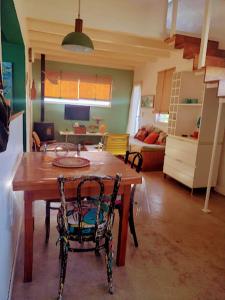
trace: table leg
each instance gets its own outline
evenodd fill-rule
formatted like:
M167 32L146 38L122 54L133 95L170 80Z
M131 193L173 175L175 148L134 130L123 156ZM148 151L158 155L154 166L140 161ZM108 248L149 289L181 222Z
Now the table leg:
M28 282L32 281L32 277L33 257L33 229L34 231L33 213L32 208L33 204L30 192L25 192L24 195L24 222L25 226L24 241L24 282Z
M118 266L124 266L125 264L126 250L127 241L128 225L129 211L130 203L130 199L131 187L130 185L124 187L124 191L122 205L122 210L120 219L119 224L118 243L117 248L117 257L116 262Z

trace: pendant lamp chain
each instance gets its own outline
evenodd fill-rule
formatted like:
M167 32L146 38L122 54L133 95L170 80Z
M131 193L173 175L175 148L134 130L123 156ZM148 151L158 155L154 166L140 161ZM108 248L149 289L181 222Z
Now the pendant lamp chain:
M78 0L78 17L80 20L80 0Z

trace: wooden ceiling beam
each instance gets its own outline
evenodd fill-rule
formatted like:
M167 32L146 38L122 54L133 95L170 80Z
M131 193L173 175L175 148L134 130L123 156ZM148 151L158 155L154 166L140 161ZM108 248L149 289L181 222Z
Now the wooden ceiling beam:
M93 60L92 62L85 60L80 60L69 57L62 56L58 55L54 55L48 54L46 56L46 60L48 61L52 61L77 64L93 66L99 67L110 68L118 69L123 70L128 70L132 71L134 70L134 66L126 65L121 65L116 63L108 62L106 63L102 61L95 61ZM35 54L35 59L41 60L40 59L40 54Z
M128 45L136 47L156 48L168 50L170 49L168 45L162 40L158 39L143 37L138 36L125 33L95 29L88 28L84 28L84 33L90 36L91 39L95 42L104 42L123 45ZM56 23L38 19L28 18L27 21L28 29L33 31L52 34L56 34L62 37L68 33L74 30L74 26L65 24Z
M129 65L135 67L139 66L140 64L140 63L129 60L116 59L112 58L106 58L95 56L88 55L76 54L68 52L63 51L53 50L47 49L49 50L43 50L43 48L33 48L34 53L43 53L47 55L51 55L55 56L56 55L69 58L74 59L77 61L85 61L83 60L90 62L94 61L98 62L106 62L104 63L112 62L119 65Z
M170 52L168 51L153 49L144 48L131 46L129 45L122 46L118 44L112 44L105 42L99 42L95 41L94 44L95 50L108 51L112 52L119 53L134 55L143 56L151 58L152 56L159 57L165 57L165 58L170 56ZM49 33L45 33L33 31L28 31L29 40L32 41L41 42L39 43L45 42L49 42L53 44L60 45L61 45L62 39L60 35Z
M121 61L130 61L135 63L139 63L154 62L157 60L155 57L147 58L143 56L131 55L129 54L117 53L106 51L101 50L97 50L93 52L88 54L88 57L96 57L104 59L113 59ZM87 55L85 54L81 54L69 52L64 49L59 45L43 42L40 44L41 43L36 41L32 41L30 42L30 46L35 52L35 49L42 49L43 54L47 50L57 51L61 52L66 55L69 54L80 56Z

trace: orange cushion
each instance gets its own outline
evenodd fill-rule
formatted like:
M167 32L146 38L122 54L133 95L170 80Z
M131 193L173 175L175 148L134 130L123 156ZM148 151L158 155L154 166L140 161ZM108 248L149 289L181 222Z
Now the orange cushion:
M144 140L145 143L150 144L154 144L155 143L159 136L159 134L155 132L153 132L149 134Z

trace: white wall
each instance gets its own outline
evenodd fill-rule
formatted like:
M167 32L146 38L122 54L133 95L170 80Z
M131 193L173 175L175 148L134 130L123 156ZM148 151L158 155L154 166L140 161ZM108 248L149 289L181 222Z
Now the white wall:
M22 217L23 194L13 192L11 185L16 166L23 152L23 144L22 115L19 116L10 123L10 134L7 149L5 152L0 153L0 242L0 300L5 300L9 299L11 285L10 282L13 274L16 252L17 243L19 239Z
M187 60L182 58L183 50L177 50L172 53L170 58L163 58L159 59L154 63L149 63L135 70L134 75L134 82L142 82L142 95L155 95L156 93L157 76L159 71L171 68L176 67L176 71L192 70L193 66L193 60ZM144 125L149 124L153 124L158 127L167 132L167 124L161 123L156 123L154 116L151 109L142 108L141 113L141 124Z

